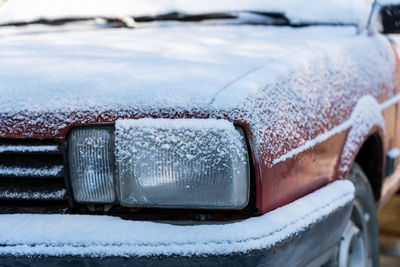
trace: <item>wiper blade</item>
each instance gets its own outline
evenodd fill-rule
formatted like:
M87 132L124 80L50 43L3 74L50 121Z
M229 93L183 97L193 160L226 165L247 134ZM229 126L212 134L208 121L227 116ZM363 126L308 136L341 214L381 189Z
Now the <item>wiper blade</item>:
M195 14L188 14L177 12L170 12L172 13L160 14L162 15L134 17L135 21L139 23L142 22L165 21L176 21L193 22L197 22L205 20L222 19L235 19L236 17L235 15L228 13L217 13Z
M282 25L288 26L292 25L290 21L285 15L284 13L270 12L249 11L248 11L248 13L257 15L262 16L267 19L270 19L271 23L272 21L274 25Z
M81 22L102 22L100 24L105 27L114 27L119 28L123 27L130 28L135 28L137 23L164 21L199 22L209 20L238 20L239 23L248 24L288 25L290 25L289 20L281 13L260 12L254 11L239 11L237 12L216 13L194 14L187 14L179 12L173 12L159 15L149 16L143 16L133 17L129 16L121 17L105 17L101 16L97 17L73 17L53 19L40 19L31 21L13 22L4 24L0 24L0 27L9 26L25 26L35 24L39 24L55 26L63 25L68 23ZM258 16L258 19L245 18L244 14Z
M247 23L252 21L250 20L246 21L244 18L243 20L244 14L248 14L264 18L263 20L258 19L257 21L264 24L285 25L290 25L289 21L283 13L268 12L246 11L238 11L234 12L215 13L195 14L187 14L178 12L174 12L160 15L150 16L135 17L134 20L139 23L142 22L165 21L171 21L194 22L199 22L209 20L239 20L239 22Z
M113 27L125 27L132 28L132 23L135 23L131 17L125 17L121 18L117 17L113 18L103 17L72 17L70 18L48 19L41 19L30 21L15 22L0 24L0 27L13 26L25 26L29 25L38 24L54 26L60 26L69 23L80 22L101 21L104 26Z

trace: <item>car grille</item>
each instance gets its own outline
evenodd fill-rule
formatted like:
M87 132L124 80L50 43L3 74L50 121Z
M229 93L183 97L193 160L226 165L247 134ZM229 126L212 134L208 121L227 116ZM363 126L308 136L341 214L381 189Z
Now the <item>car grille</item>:
M50 204L61 205L67 205L67 193L64 176L65 172L63 154L63 142L51 140L7 139L0 140L0 205L2 209L17 206L26 205L30 206L35 205L45 205L47 208Z

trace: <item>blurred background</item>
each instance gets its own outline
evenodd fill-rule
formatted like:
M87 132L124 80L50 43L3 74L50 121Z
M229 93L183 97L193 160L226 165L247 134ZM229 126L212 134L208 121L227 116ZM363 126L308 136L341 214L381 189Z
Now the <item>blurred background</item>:
M381 267L400 267L400 194L398 194L392 198L389 203L385 205L383 209L380 212L379 210L378 219L380 230Z

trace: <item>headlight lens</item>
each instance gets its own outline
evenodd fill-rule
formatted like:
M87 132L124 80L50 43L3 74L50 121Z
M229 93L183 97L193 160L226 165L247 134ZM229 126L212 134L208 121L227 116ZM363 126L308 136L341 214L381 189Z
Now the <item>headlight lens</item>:
M68 155L69 161L70 179L74 197L77 202L88 203L113 203L115 199L113 180L113 167L114 165L112 128L75 128L70 134L69 139Z
M121 120L116 123L115 141L116 145L117 186L118 199L121 205L133 207L166 207L189 208L222 209L240 209L247 205L249 197L249 163L245 139L241 129L236 129L232 123L224 120L179 119L175 120L151 119L141 119L137 120Z

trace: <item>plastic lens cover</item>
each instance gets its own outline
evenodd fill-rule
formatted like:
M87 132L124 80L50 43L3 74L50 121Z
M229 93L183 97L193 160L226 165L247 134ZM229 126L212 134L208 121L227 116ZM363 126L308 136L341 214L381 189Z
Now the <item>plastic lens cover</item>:
M225 120L207 119L141 119L137 120L120 120L116 121L115 144L116 149L115 153L117 170L117 189L118 199L121 205L132 207L165 207L188 208L221 209L241 209L247 205L249 197L249 162L246 142L242 130L234 127L233 123Z
M94 128L84 127L74 129L69 136L68 156L69 160L70 179L74 197L77 202L88 203L113 203L115 199L113 180L113 165L114 167L112 128L108 128L92 127Z

